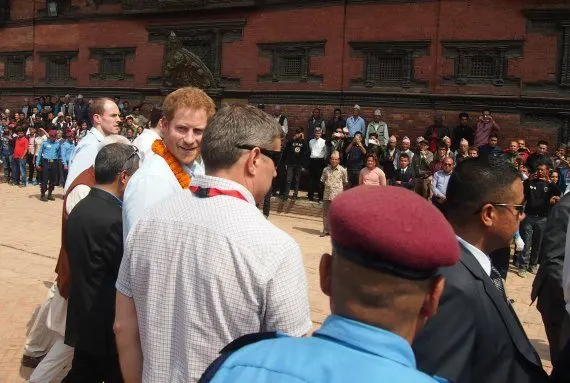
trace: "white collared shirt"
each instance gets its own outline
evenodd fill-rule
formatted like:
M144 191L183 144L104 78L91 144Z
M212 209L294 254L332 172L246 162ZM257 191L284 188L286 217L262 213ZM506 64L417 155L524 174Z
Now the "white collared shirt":
M93 126L86 135L75 148L70 156L68 176L67 177L64 189L64 194L66 193L69 187L76 177L86 169L93 165L99 149L99 144L103 141L105 136Z
M137 221L147 209L153 206L158 202L182 190L180 185L174 174L166 162L161 156L157 155L151 150L146 152L144 161L140 167L134 174L130 180L124 193L122 215L123 215L123 238L125 241L129 232ZM183 166L184 170L192 177L205 174L204 168L199 161L194 161L192 167Z
M490 276L491 272L491 262L489 257L479 249L464 240L460 236L456 236L457 240L469 250L469 251L475 258L479 263L487 275Z
M326 142L323 138L318 138L320 139L312 138L309 143L310 151L310 158L325 158L327 153Z
M157 132L152 129L145 129L140 135L136 137L132 144L138 148L141 155L141 162L145 160L145 155L151 148L154 141L161 138Z

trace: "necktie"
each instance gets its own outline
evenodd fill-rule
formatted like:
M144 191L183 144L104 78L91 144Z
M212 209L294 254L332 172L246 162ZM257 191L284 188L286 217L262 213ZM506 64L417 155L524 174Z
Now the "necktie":
M500 274L497 269L493 266L491 266L491 270L490 277L492 281L495 286L499 291L502 297L506 300L506 296L502 278Z

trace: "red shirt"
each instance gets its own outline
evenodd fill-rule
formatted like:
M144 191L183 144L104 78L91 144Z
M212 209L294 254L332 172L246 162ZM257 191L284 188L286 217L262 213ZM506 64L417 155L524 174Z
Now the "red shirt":
M25 153L28 148L28 140L24 137L22 138L17 138L15 142L14 153L14 158L18 159L22 159L23 158Z

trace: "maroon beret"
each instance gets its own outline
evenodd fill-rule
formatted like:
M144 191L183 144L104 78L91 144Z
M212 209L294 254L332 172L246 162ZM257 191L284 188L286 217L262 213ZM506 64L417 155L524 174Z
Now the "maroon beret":
M394 274L403 278L416 279L428 278L434 275L439 267L450 266L456 263L460 257L459 247L453 229L438 209L415 193L402 188L389 186L360 186L344 192L334 199L329 209L328 220L333 246L341 255L363 266Z

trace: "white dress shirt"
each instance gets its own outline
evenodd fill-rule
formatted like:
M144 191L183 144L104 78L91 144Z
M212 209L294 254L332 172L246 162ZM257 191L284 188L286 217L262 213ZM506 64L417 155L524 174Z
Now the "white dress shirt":
M469 251L475 258L479 263L487 275L490 276L491 272L491 262L489 257L479 249L464 240L460 236L456 236L457 240L469 250Z
M287 135L288 131L288 120L285 116L283 119L282 129L285 135ZM275 120L279 123L280 120L282 116L281 113L279 116L275 117Z
M321 158L325 158L327 153L326 142L323 138L318 138L320 139L312 138L309 143L310 151L310 158L314 158L316 159Z
M123 218L123 238L126 239L129 232L144 211L177 192L182 190L181 186L165 160L160 156L151 151L147 151L145 160L129 181L124 194L122 214ZM183 166L184 170L192 177L205 174L205 170L199 161L195 161L191 168Z
M82 173L86 169L93 165L99 149L99 145L104 139L104 135L93 126L72 152L69 163L69 170L64 189L64 194L66 193L68 188L78 175Z

